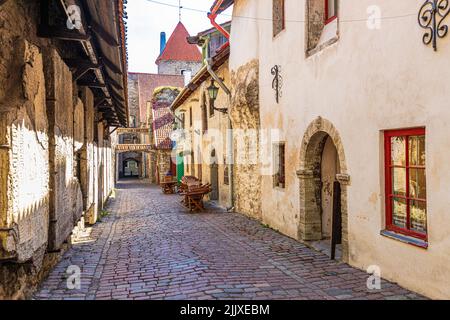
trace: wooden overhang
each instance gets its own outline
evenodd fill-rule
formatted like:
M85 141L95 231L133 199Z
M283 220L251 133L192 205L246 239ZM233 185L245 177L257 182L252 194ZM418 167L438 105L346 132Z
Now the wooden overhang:
M205 65L192 79L188 85L184 87L184 88L177 97L174 101L170 107L172 111L176 111L192 94L200 85L210 77L209 73ZM212 70L216 71L229 59L230 53L230 47L226 47L225 49L218 53L212 59Z
M140 128L119 128L117 131L118 134L150 134L150 128L144 127Z
M129 152L151 152L155 150L156 149L154 145L148 144L120 144L115 147L116 152L120 153Z
M85 0L40 0L41 12L41 21L38 27L38 36L54 39L68 44L71 49L66 50L62 57L73 72L73 79L81 86L91 87L95 97L95 106L103 115L103 119L107 121L109 126L116 127L128 127L129 112L128 107L126 30L125 21L126 15L124 5L128 0L103 0L99 1ZM68 28L68 20L73 21L77 16L75 8L79 8L81 23L81 28Z
M232 5L234 4L234 0L215 0L211 8L211 12L216 7L219 2L223 2L220 5L220 6L216 13L219 14L227 9Z

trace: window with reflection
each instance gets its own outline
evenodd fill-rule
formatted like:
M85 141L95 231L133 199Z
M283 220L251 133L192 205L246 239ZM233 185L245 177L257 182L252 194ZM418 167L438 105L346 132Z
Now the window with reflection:
M336 19L338 14L337 11L338 5L338 1L336 0L325 0L325 24L329 23Z
M398 130L385 132L385 154L386 158L385 162L386 182L386 226L388 230L397 232L418 238L423 240L427 240L427 206L426 183L426 153L425 128L418 128L416 129Z
M285 5L284 0L273 0L273 34L274 38L278 34L285 29Z

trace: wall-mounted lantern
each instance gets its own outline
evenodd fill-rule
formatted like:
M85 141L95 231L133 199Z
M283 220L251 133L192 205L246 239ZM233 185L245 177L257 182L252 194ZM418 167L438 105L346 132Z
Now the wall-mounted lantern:
M446 19L450 12L450 0L426 0L419 10L418 21L420 27L427 30L423 36L423 42L426 46L432 44L434 50L437 51L437 42L438 38L444 38L448 33L448 26L444 23Z
M211 84L207 89L209 96L212 101L215 101L217 98L219 90L219 88L215 86L215 82L214 79L211 79Z
M214 106L215 100L216 100L218 96L219 89L216 85L215 87L215 83L214 79L211 79L211 85L207 88L208 94L210 98L210 103L212 104L212 108L217 111L225 114L229 111L228 110L227 108L217 108Z

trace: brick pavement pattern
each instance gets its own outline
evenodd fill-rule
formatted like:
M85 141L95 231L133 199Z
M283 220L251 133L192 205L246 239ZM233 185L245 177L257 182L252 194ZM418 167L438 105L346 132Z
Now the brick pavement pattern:
M33 299L137 299L190 299L194 300L211 299L324 299L328 300L343 299L424 299L419 295L383 280L381 290L369 291L366 286L368 275L345 264L332 261L325 255L315 251L296 241L263 226L258 222L236 213L228 213L211 206L206 213L190 214L182 207L179 195L162 195L160 188L137 181L123 181L118 185L116 198L111 200L108 207L109 215L93 228L90 234L73 245L35 295ZM67 268L74 264L81 268L81 289L67 290Z

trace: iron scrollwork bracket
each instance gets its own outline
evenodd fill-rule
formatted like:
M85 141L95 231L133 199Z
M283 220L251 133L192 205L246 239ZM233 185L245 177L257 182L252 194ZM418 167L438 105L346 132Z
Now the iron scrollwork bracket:
M419 10L418 20L420 27L427 30L423 36L423 42L426 46L432 44L434 50L437 51L437 42L438 38L444 38L448 33L448 25L445 24L445 21L448 16L450 12L450 0L426 0Z
M272 84L272 88L275 90L276 98L276 102L279 103L279 99L282 97L282 93L283 79L281 75L281 66L277 65L276 65L271 69L271 73L274 77Z

